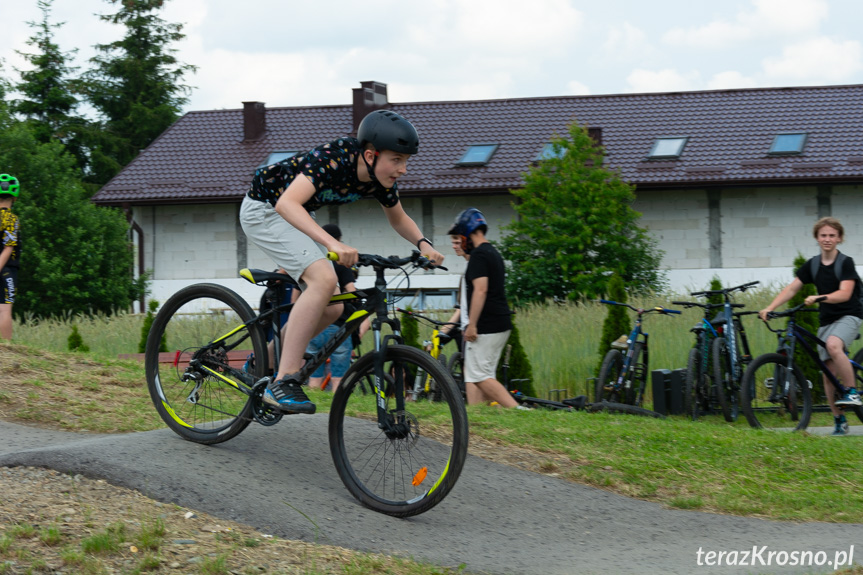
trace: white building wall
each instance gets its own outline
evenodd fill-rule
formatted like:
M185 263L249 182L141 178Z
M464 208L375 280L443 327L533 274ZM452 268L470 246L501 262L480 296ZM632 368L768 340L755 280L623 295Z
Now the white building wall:
M810 231L817 217L816 188L761 188L723 189L720 202L721 268L711 268L708 199L705 190L679 190L639 193L634 208L642 214L640 222L658 241L659 248L665 252L662 265L667 272L671 288L681 293L706 288L715 275L728 286L758 279L764 284L785 285L792 277L791 265L798 252L808 256L818 252ZM145 268L153 271L151 298L162 301L186 285L211 280L235 289L256 308L261 289L238 277L237 240L238 205L206 204L135 208L134 216L144 231ZM457 214L466 207L479 207L490 223L489 239L499 240L502 227L515 217L511 196L481 196L465 199L453 197L437 198L433 201L433 231L423 230L446 257L447 274L418 272L411 276L411 288L455 289L466 262L453 254L447 232ZM367 253L407 255L413 247L390 228L381 207L374 201L366 200L339 209L337 218L346 242ZM831 200L832 212L846 227L846 242L841 249L863 264L863 186L834 186ZM246 268L272 269L274 264L249 241ZM405 211L423 228L423 206L420 198L404 198ZM371 285L370 270L362 270L358 286ZM328 208L318 211L318 223L330 223Z

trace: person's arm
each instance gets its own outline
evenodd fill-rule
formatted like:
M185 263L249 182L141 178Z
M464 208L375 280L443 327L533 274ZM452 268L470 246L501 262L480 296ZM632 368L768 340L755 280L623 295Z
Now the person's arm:
M400 236L410 242L420 250L421 254L438 265L442 264L444 260L444 255L439 252L429 243L424 241L417 244L424 237L414 220L406 214L400 201L395 206L383 208L390 225Z
M451 324L457 324L459 321L461 313L460 309L456 309L446 323ZM440 327L439 331L442 333L448 333L456 327L456 325L445 325Z
M763 320L767 320L767 313L772 311L789 301L801 290L804 284L799 278L796 278L782 290L767 307L759 311L758 315ZM819 296L810 296L814 298Z
M0 254L0 269L3 269L8 262L11 257L14 250L14 246L5 246Z
M851 299L857 281L853 280L841 280L839 289L829 294L824 294L812 296L808 296L804 302L808 305L814 305L816 298L824 297L825 299L821 300L821 303L837 304L846 302Z
M339 263L348 267L354 265L357 261L357 250L336 240L320 227L303 206L314 194L316 190L311 181L303 174L298 174L282 194L276 204L275 209L286 221L315 241L321 244L328 250L337 254Z
M472 283L473 288L470 302L469 313L470 322L465 331L464 336L467 341L472 341L476 340L478 333L477 328L477 324L482 312L487 297L488 289L488 276L473 278Z

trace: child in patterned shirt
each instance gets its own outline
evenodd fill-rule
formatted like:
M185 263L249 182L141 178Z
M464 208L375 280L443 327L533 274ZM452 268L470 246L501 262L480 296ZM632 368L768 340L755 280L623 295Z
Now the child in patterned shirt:
M350 203L365 197L373 197L380 203L391 227L435 263L441 264L444 258L423 235L415 222L405 212L399 200L396 180L406 173L407 159L418 151L418 136L413 124L390 110L378 110L366 116L359 125L356 138L343 137L312 150L259 169L241 206L240 222L248 238L299 283L302 291L289 316L276 375L264 393L264 401L288 413L314 413L317 407L308 399L295 375L302 365L304 352L311 339L342 314L342 305L328 306L329 298L338 292L337 277L332 264L326 257L326 252L335 252L340 264L350 268L357 262L358 251L334 238L315 222L313 211L323 206Z
M19 183L16 177L5 174L0 174L0 280L2 280L2 299L0 305L0 339L11 340L13 331L12 310L16 292L18 271L20 260L21 248L19 236L19 218L10 211L19 194Z

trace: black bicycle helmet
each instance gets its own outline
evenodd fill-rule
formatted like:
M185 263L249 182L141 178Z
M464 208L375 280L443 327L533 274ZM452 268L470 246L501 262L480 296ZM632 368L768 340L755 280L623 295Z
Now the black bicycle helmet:
M419 144L417 131L410 122L397 113L387 110L377 110L368 114L361 122L358 128L357 138L363 146L368 143L372 144L377 151L389 150L399 153L414 155L418 152Z
M16 177L6 174L0 174L0 194L7 194L17 198L19 195L19 191L20 187L18 179Z

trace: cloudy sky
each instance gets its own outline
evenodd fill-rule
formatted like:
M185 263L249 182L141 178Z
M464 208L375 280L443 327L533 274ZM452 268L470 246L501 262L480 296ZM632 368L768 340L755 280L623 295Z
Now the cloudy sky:
M863 83L863 46L858 38L863 9L858 0L604 0L425 0L332 0L318 4L288 0L167 0L161 15L166 21L184 24L185 41L176 45L179 60L199 68L185 83L195 87L186 110L239 108L244 100L264 101L270 107L351 103L351 91L360 81L375 80L388 84L390 102L402 102L738 88ZM77 48L76 64L85 68L94 44L120 39L124 28L101 22L96 15L116 13L116 6L106 0L54 0L51 20L66 23L56 31L56 41L65 52ZM34 32L26 23L42 18L35 0L16 0L0 4L4 32L0 37L0 56L5 62L5 76L18 80L13 70L26 65L15 51L33 51L25 42Z

